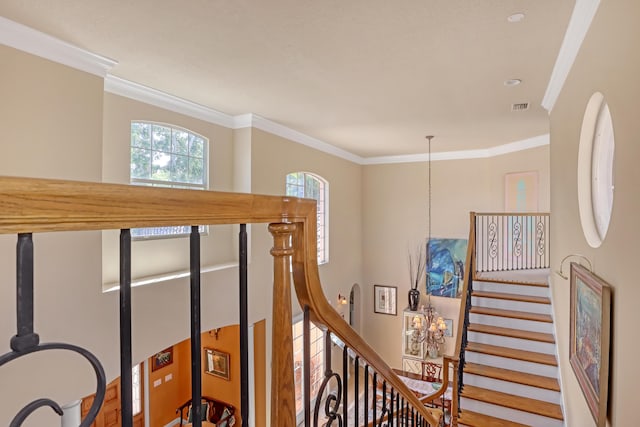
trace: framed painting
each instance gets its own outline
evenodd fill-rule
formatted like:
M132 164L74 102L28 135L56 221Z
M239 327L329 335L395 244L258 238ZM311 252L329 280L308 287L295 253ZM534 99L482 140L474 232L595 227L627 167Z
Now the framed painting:
M226 380L230 380L230 357L229 353L224 352L214 349L206 348L204 349L205 357L205 373L222 378Z
M579 264L571 262L570 291L570 363L586 399L589 408L595 420L598 427L604 427L606 423L608 393L610 326L611 286L600 278Z
M392 315L397 315L397 287L386 286L378 285L374 285L374 313L378 313Z
M505 212L538 212L538 171L527 172L509 173L505 174Z
M433 238L427 241L426 282L426 290L428 295L439 296L454 298L459 297L462 291L464 280L464 270L468 243L467 239Z
M169 365L173 362L173 347L170 347L160 352L159 352L152 356L152 372L162 368Z

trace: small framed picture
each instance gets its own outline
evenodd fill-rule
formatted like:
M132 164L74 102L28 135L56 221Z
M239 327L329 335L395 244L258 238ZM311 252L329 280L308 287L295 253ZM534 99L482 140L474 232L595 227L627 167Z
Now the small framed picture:
M152 356L152 372L162 368L169 365L173 362L173 347L170 347L160 352L159 352Z
M214 349L206 348L204 349L205 359L205 372L212 375L220 377L226 380L230 380L229 368L230 358L229 353L224 352Z
M378 313L392 315L397 315L397 300L396 296L397 292L397 287L386 286L378 285L374 285L374 313Z

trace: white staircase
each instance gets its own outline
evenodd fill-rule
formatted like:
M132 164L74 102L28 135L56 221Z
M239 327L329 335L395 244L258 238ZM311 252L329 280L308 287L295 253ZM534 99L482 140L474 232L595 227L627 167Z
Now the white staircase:
M526 426L541 427L564 427L560 390L557 379L558 371L548 284L548 270L539 270L534 272L505 272L482 276L473 282L472 304L468 334L468 346L465 353L464 386L460 403L461 412L459 426L493 427Z

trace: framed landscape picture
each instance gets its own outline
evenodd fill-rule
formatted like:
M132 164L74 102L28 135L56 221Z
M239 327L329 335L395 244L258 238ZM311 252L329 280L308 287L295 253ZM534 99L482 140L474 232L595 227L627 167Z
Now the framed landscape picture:
M611 288L606 282L579 264L572 262L571 266L570 289L570 363L586 399L588 405L598 427L604 427L606 423L608 392L610 327Z
M229 353L209 348L204 348L205 358L205 372L212 375L217 376L226 380L230 380L230 357Z
M160 352L159 352L152 356L152 372L162 368L169 365L173 362L173 347L170 347Z

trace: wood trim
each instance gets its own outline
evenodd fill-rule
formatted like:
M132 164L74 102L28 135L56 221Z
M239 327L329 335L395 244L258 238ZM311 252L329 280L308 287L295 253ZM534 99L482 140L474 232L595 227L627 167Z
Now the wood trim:
M553 323L553 318L548 314L544 314L527 312L492 308L486 307L473 307L470 309L470 313L510 318L519 319L542 322L549 323Z
M472 331L478 333L490 334L533 341L555 344L555 339L553 335L548 333L536 332L519 329L508 328L488 325L480 324L470 324L467 331Z
M315 201L291 197L269 196L249 194L147 187L127 185L26 178L0 177L0 234L26 233L32 232L96 230L161 226L288 222L304 221L315 208Z
M505 217L510 216L544 216L549 217L551 213L545 212L490 212L486 213L485 212L481 213L475 213L475 216L501 216Z
M514 301L534 303L541 304L551 304L551 300L547 297L524 295L517 294L496 292L478 291L472 291L472 297L497 299Z

